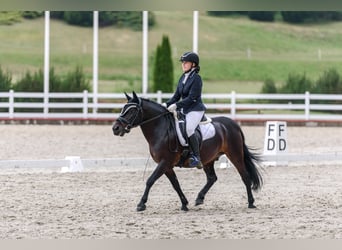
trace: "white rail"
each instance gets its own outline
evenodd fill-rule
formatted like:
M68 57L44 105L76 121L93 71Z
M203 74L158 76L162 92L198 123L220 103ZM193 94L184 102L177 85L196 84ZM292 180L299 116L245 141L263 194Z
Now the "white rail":
M225 115L240 121L256 121L279 120L307 122L314 121L329 121L342 122L342 95L338 95L312 94L308 92L301 94L241 94L233 92L229 93L203 94L203 100L208 108L207 112L208 116ZM100 93L96 94L97 102L93 102L94 94L87 91L80 93L49 93L48 98L48 102L44 102L44 93L20 92L15 92L11 90L8 92L0 92L0 120L33 119L54 119L67 120L71 119L88 120L115 120L119 115L121 109L126 102L125 97L123 93ZM139 94L139 96L155 100L160 103L172 96L172 93L166 93L159 92L155 93Z

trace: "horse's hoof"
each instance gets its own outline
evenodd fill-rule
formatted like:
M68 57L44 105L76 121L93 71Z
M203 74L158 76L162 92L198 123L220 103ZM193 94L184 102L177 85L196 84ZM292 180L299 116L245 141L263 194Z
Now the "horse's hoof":
M204 200L202 199L196 199L195 204L195 206L202 205L204 202Z
M189 211L188 207L186 205L182 205L181 210L184 211Z
M142 204L143 205L139 205L138 204L137 209L138 212L143 211L146 209L146 205Z
M248 208L253 208L251 209L257 208L255 205L251 204L250 205L249 203Z

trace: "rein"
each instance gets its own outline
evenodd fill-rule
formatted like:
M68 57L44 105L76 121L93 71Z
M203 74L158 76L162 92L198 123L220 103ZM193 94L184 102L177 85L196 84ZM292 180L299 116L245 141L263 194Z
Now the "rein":
M171 113L168 111L166 111L158 115L147 120L143 121L139 124L135 125L137 126L140 126L150 122L159 118L165 115Z

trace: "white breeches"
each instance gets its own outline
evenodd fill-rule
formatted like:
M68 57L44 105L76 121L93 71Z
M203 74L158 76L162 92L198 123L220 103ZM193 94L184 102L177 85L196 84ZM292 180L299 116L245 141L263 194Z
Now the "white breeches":
M203 111L193 111L186 114L186 132L188 137L189 137L193 134L194 134L196 128L200 122L205 112Z

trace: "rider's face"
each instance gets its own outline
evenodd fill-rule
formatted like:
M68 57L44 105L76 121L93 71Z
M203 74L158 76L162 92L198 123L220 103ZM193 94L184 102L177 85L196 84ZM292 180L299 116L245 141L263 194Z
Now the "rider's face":
M189 71L192 67L192 62L183 61L182 64L182 68L183 72L185 72Z

